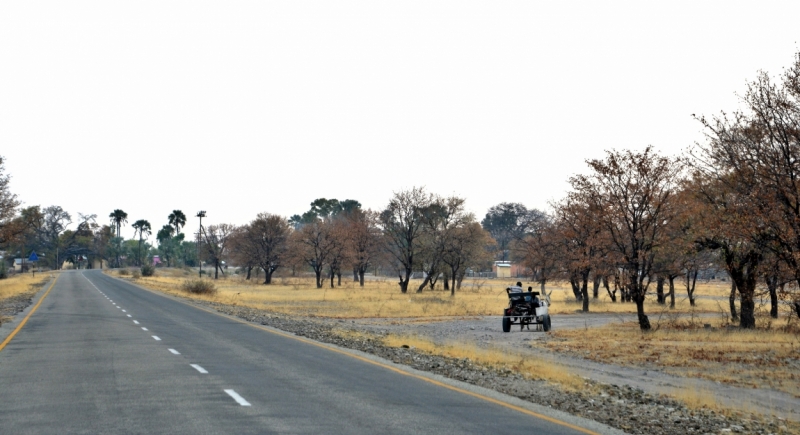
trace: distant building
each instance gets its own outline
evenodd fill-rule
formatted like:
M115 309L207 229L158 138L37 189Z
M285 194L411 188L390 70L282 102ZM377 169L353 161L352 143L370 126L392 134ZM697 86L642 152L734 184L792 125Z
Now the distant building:
M493 265L493 272L495 272L497 278L510 278L512 275L512 266L511 262L505 261L495 261Z

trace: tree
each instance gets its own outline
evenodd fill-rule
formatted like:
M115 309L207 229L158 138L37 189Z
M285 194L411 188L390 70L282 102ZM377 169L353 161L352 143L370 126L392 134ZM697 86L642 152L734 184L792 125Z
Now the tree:
M10 176L5 173L4 158L0 155L0 244L5 244L14 236L24 231L24 227L20 227L12 223L14 216L15 218L17 207L21 204L17 199L16 194L11 193L9 188Z
M170 225L163 225L161 229L157 233L156 238L159 244L158 250L162 257L167 262L167 266L171 267L173 257L174 259L177 245L176 241L172 238L176 230Z
M605 237L604 228L594 218L601 212L596 208L600 205L589 196L585 196L583 192L574 191L569 193L567 198L555 205L555 219L554 224L555 235L561 247L560 256L568 278L573 288L576 300L582 301L582 312L589 312L588 282L591 272L599 267L600 260L606 256L605 248L608 242Z
M319 198L310 203L310 209L301 215L294 215L289 218L289 223L296 229L304 224L311 223L318 219L322 219L337 216L343 213L349 213L355 210L360 209L361 205L358 201L350 199L341 201L334 199Z
M256 218L243 228L240 235L235 238L234 246L248 257L256 264L264 270L265 274L264 284L270 284L273 273L284 264L288 254L291 227L287 219L281 216L267 213L259 213Z
M400 288L402 293L406 293L408 289L408 284L412 276L413 268L416 266L423 247L420 242L423 232L424 219L423 212L433 203L435 196L426 192L423 187L416 187L408 190L395 193L387 206L380 214L380 222L384 235L385 247L392 257L398 262L400 269Z
M116 236L121 238L121 226L127 223L127 217L128 217L127 213L120 209L115 209L109 216L116 229Z
M314 271L316 279L316 288L322 288L322 272L325 266L329 264L333 252L339 248L340 241L332 234L332 225L329 219L324 220L318 219L302 226L299 230L295 230L292 234L292 244L295 254L311 267Z
M740 326L747 328L754 327L754 319L751 315L752 300L749 287L754 281L751 275L758 275L759 257L757 251L766 246L787 265L796 282L800 284L800 146L800 52L795 54L792 66L786 70L779 80L775 81L765 72L760 72L756 80L748 84L745 94L741 98L744 110L709 118L701 116L697 118L706 129L707 142L696 146L692 153L697 161L695 168L700 174L724 184L736 201L734 205L744 213L738 229L738 240L744 240L753 251L742 272L736 271L731 276L741 294L742 314Z
M370 210L363 211L359 208L345 213L345 217L347 224L347 246L350 252L349 256L352 260L354 271L360 286L364 287L364 275L374 260L379 254L381 246L381 233L378 226L379 218L378 214Z
M544 213L536 209L528 210L523 204L517 203L501 203L490 208L481 223L484 229L489 232L496 242L500 253L500 260L504 261L508 261L508 253L514 241L523 239L531 226L535 225L545 217Z
M219 224L217 225L211 225L201 231L202 242L202 252L205 259L214 264L214 279L218 279L218 274L221 270L224 276L223 262L228 253L229 249L228 244L236 230L236 226L229 224Z
M174 210L168 217L168 221L170 225L174 227L175 231L174 232L175 235L180 234L180 229L185 225L186 221L186 217L184 213L180 210Z
M475 221L474 216L470 215L448 232L443 244L442 262L447 266L448 275L452 282L450 286L451 296L455 296L455 291L460 288L461 280L465 274L467 268L492 258L488 248L493 246L494 242L488 232L484 230L480 224Z
M627 274L629 291L636 305L640 328L647 331L651 328L649 320L644 311L644 301L649 284L656 250L668 241L666 229L674 214L670 201L679 178L680 168L675 160L656 154L649 145L643 152L623 151L607 151L605 160L587 160L592 172L589 176L579 175L570 178L570 183L574 191L592 205L592 209L597 211L596 221L606 232L611 248L616 251Z
M539 282L541 295L546 296L546 283L555 276L560 269L562 245L551 216L545 215L537 223L533 230L528 232L525 237L512 244L514 259L524 265L532 271L532 279Z
M425 278L417 290L419 294L428 283L433 288L441 272L443 258L447 248L447 241L453 231L467 222L474 221L474 216L465 212L464 207L465 199L457 197L443 198L433 194L430 204L422 210L422 218L423 222L422 235L420 239L421 251L417 261L425 273Z
M140 219L133 223L132 226L135 230L134 237L136 237L137 231L139 235L137 253L137 266L142 266L141 249L143 239L147 236L151 235L152 231L151 224L146 220Z

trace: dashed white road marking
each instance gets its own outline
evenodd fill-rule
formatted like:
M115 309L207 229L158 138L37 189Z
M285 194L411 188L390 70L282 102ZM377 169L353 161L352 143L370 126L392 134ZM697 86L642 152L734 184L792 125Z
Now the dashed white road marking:
M170 348L168 349L172 354L176 355L180 355L180 354L177 350Z
M129 314L127 314L127 317L133 317Z
M126 310L122 310L122 312L126 312Z
M238 403L242 406L250 406L252 405L248 402L242 397L232 389L225 389L224 391L230 396Z
M160 340L162 339L157 336L153 335L152 337L157 341L162 341Z
M203 374L207 374L208 372L208 371L204 369L204 368L197 364L190 364L190 366L197 370L199 373Z
M148 331L149 330L145 327L140 328L144 331Z
M133 323L138 325L140 323L136 320L133 320Z

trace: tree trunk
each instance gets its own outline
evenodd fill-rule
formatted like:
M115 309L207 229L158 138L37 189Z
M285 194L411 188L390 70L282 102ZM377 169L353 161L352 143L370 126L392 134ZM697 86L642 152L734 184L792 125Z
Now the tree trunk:
M265 279L264 284L267 285L271 284L272 273L275 271L270 268L265 268Z
M661 305L665 304L666 300L664 293L664 279L663 277L659 275L656 279L657 285L656 284L657 303Z
M582 301L582 295L579 281L575 277L571 277L570 282L574 296L577 302L578 301Z
M421 294L424 288L430 281L430 275L426 275L426 276L422 283L418 288L416 292Z
M695 288L696 281L699 271L696 269L692 270L687 270L686 279L686 283L687 293L689 298L690 304L692 307L696 305L695 299L693 295Z
M399 275L400 280L399 283L401 291L403 294L407 293L409 281L410 281L411 273L411 269L406 267L405 272L405 279L404 279L403 275Z
M354 266L353 271L353 281L355 282L359 282L359 277L360 267L356 266Z
M777 276L766 276L766 283L769 291L771 304L770 315L773 318L778 318L778 309L777 280L778 280Z
M250 280L251 278L251 272L253 268L252 266L247 266L247 269L246 280Z
M753 295L754 292L740 292L741 299L740 304L740 327L746 329L751 329L755 328L755 316L754 318L755 305Z
M670 294L669 292L670 300L670 308L673 309L675 308L675 293L674 276L670 275L669 278L669 284Z
M320 267L314 267L316 282L316 288L322 288L323 284L322 275L322 268Z
M330 281L330 288L335 288L334 282L335 274L335 273L332 267L329 271Z
M637 309L637 314L640 327L641 330L646 331L651 329L651 327L648 316L644 312L644 306L643 308L644 300L644 295L636 295L634 298L636 303Z
M593 279L593 299L598 299L599 297L599 288L601 283L602 277L596 274L595 275Z
M590 273L586 272L582 274L582 278L581 295L583 304L582 309L583 312L589 312L589 301L588 288L589 274Z
M340 286L341 286L341 271L337 271L337 285Z
M364 268L360 268L358 271L358 281L360 285L360 287L364 287L364 280L365 270Z
M735 302L737 286L735 281L731 277L731 290L729 298L729 302L732 322L735 322L739 320L739 318L737 314L737 310Z
M649 331L651 327L648 316L644 313L644 303L646 294L646 290L642 284L643 277L635 276L630 276L629 289L631 296L637 307L637 315L641 331Z
M617 291L616 284L613 292L611 291L609 283L608 278L607 276L603 276L602 283L608 294L611 299L612 303L616 303L616 293Z

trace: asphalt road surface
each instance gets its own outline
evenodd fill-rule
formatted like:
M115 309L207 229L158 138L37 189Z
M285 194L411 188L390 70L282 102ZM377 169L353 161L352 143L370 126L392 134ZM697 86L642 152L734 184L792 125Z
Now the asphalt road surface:
M281 433L353 434L425 433L438 434L565 434L588 433L587 422L546 417L468 388L396 369L389 364L238 321L139 288L96 271L62 272L36 311L0 353L0 432L6 434L128 433L147 434L258 434ZM610 432L596 425L593 430Z

